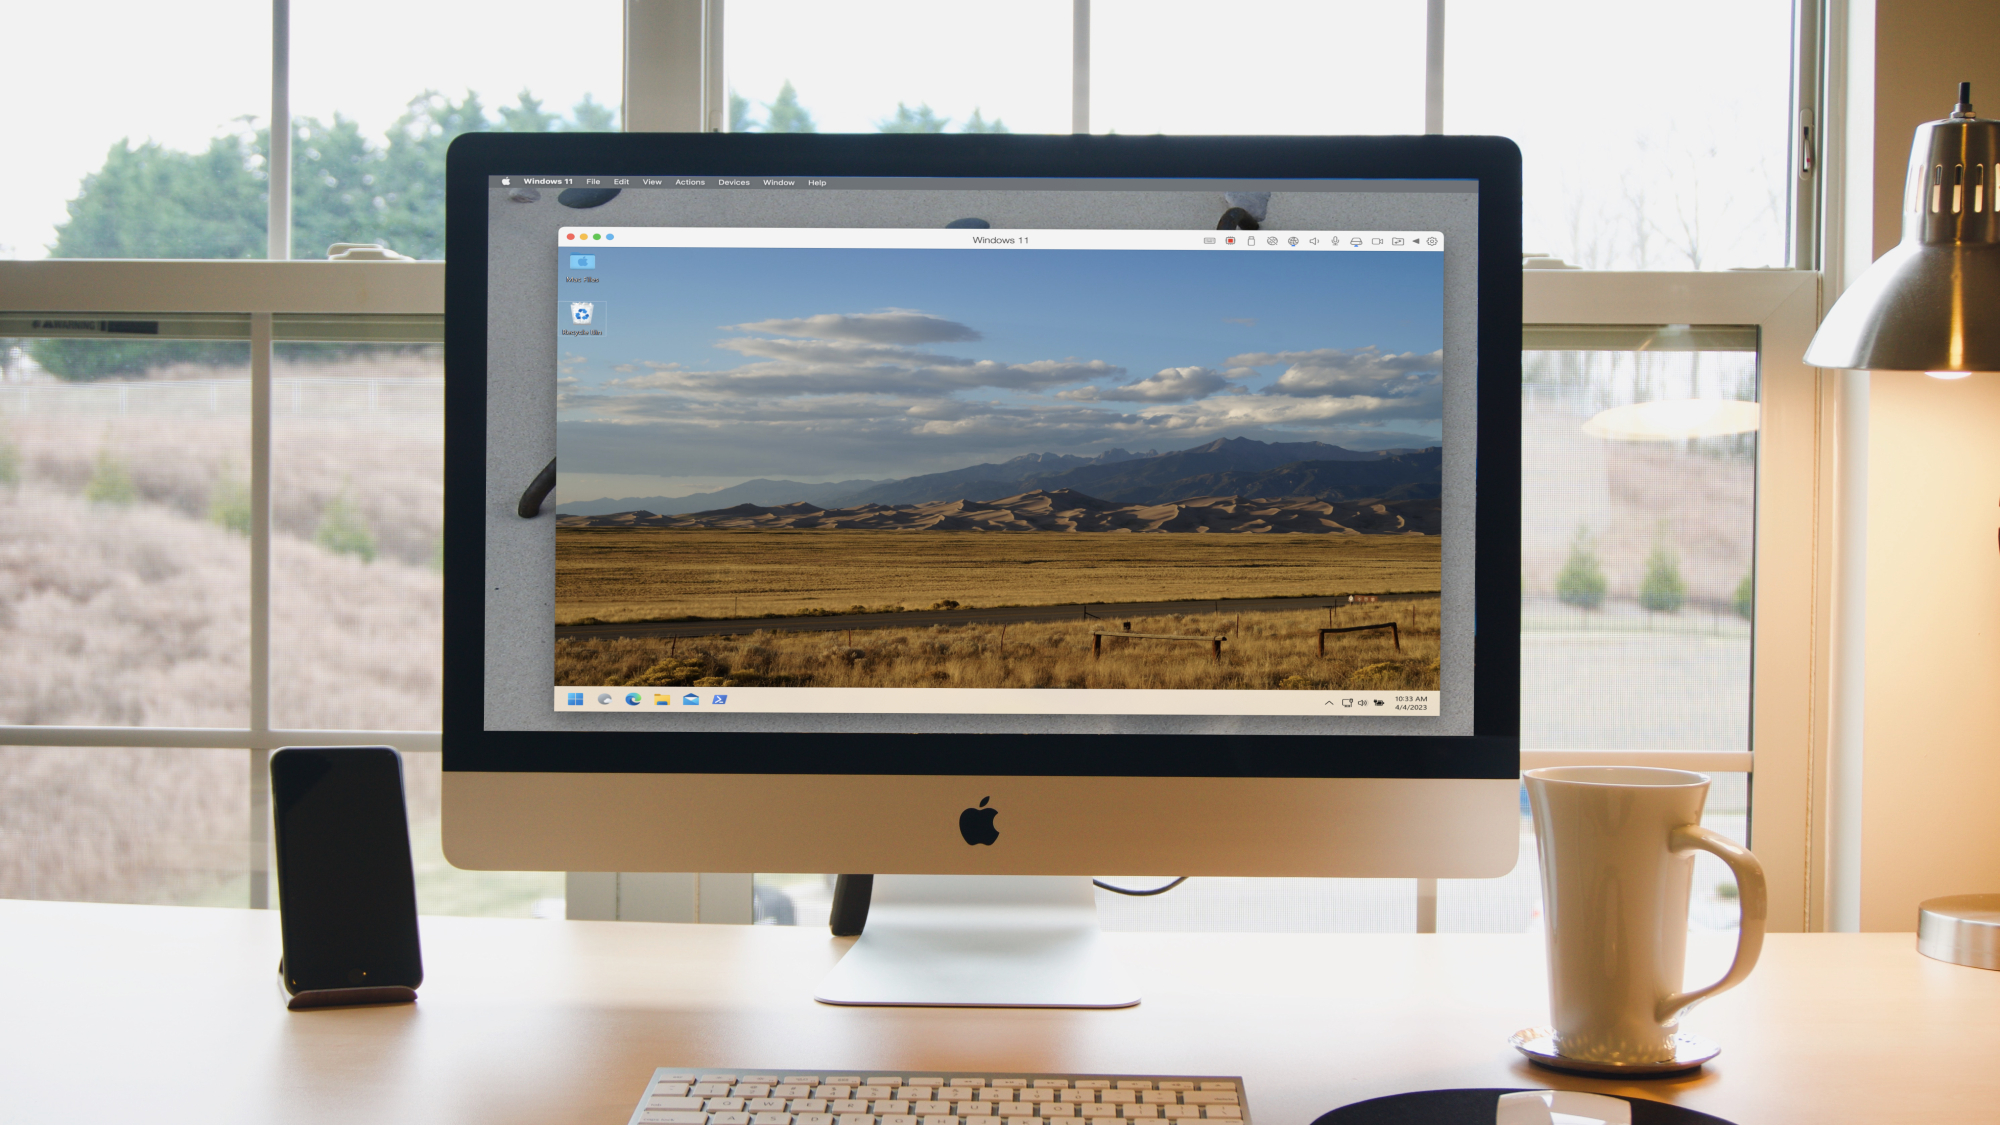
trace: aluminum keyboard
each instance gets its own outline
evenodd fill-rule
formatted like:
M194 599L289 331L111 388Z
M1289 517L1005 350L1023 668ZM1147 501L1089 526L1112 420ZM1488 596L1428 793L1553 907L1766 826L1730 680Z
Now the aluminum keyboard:
M656 1071L631 1118L631 1125L1036 1125L1050 1119L1072 1125L1089 1118L1221 1120L1246 1125L1250 1118L1240 1078L1223 1076L1092 1074L916 1072L883 1074L817 1074L663 1068Z

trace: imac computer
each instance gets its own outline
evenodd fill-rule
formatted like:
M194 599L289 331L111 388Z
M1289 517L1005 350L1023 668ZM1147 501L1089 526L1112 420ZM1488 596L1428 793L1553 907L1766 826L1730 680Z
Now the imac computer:
M1489 878L1510 870L1517 852L1520 164L1514 145L1495 138L491 134L463 135L449 152L443 848L461 868L587 871L820 871L876 875L868 927L817 993L826 1002L1119 1006L1138 999L1096 943L1091 874Z

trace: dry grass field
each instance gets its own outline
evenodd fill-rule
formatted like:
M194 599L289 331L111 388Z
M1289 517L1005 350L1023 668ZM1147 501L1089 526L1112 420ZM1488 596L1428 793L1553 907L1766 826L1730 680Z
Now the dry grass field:
M734 618L928 607L947 598L966 608L1254 597L1310 597L1438 590L1441 539L1425 536L1024 533L778 530L562 529L557 532L556 624Z
M1403 646L1397 651L1386 630L1328 636L1326 657L1318 656L1318 629L1329 620L1325 609L1241 614L1190 613L1116 620L813 632L759 629L738 637L562 639L556 643L556 683L565 685L1223 689L1437 689L1439 681L1439 605L1436 599L1337 607L1331 614L1335 627L1397 621ZM1226 637L1221 663L1212 662L1210 646L1193 642L1106 638L1102 657L1093 658L1092 628L1120 630L1127 620L1133 632Z

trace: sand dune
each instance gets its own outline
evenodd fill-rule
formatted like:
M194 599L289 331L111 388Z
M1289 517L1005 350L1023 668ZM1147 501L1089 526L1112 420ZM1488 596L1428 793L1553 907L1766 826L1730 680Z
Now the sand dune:
M849 508L828 509L804 502L773 506L745 505L684 515L658 515L644 510L593 516L558 514L561 528L804 529L1170 533L1433 535L1438 533L1439 503L1435 500L1329 502L1310 497L1260 498L1204 495L1156 505L1111 503L1068 489L1032 491L994 501L953 500L916 505L864 504Z

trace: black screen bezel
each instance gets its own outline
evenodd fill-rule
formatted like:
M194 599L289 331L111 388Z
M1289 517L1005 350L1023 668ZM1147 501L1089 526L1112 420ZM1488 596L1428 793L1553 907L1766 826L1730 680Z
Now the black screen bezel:
M452 771L1021 776L1513 778L1518 775L1521 271L1521 161L1515 143L1499 137L1203 137L473 133L456 138L447 155L443 768ZM484 729L489 177L524 172L613 176L682 175L901 177L1046 177L1164 179L1449 179L1478 181L1477 458L1473 733L1469 735L813 734L718 732L492 731Z

